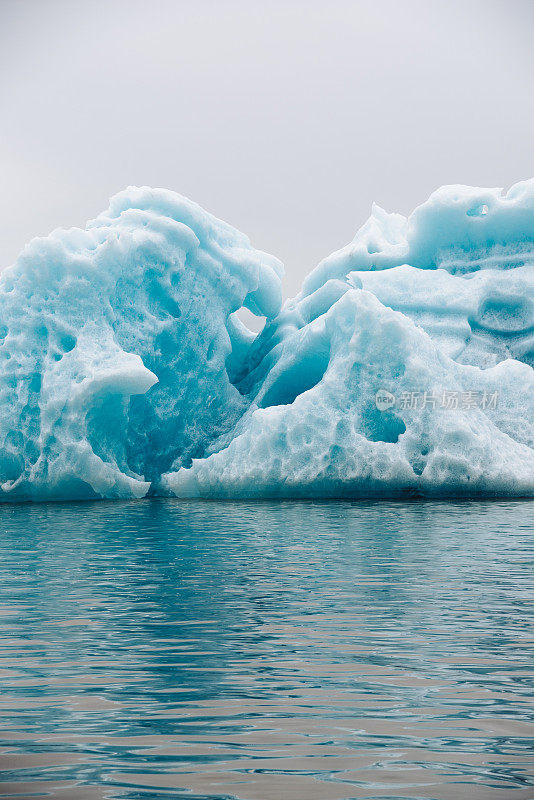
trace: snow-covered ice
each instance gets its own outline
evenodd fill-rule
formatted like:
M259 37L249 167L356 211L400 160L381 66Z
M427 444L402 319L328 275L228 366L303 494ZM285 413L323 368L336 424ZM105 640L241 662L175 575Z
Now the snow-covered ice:
M407 218L377 208L349 245L328 257L309 274L299 295L281 306L282 265L277 259L254 249L243 235L179 195L167 191L129 188L112 199L109 209L81 230L56 231L47 238L32 240L15 264L0 275L0 479L2 500L145 496L148 492L188 497L323 497L477 495L534 496L534 180L517 184L508 193L457 186L443 187ZM236 313L243 306L268 321L259 336L249 332Z

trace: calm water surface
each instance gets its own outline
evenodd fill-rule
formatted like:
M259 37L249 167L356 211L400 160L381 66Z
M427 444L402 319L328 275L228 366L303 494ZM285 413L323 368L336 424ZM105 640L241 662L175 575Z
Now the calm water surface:
M157 500L132 503L58 504L0 507L0 797L115 798L141 799L338 800L345 798L433 798L439 800L532 800L534 796L533 641L533 585L534 503L189 503Z

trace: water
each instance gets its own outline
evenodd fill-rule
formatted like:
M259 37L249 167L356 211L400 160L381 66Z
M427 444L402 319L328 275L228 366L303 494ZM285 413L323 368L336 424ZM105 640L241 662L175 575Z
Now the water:
M433 798L440 800L532 800L534 794L532 574L534 503L188 503L154 500L131 503L58 504L0 507L0 793L2 797L115 798L154 800L165 798L264 800L339 800L347 798Z

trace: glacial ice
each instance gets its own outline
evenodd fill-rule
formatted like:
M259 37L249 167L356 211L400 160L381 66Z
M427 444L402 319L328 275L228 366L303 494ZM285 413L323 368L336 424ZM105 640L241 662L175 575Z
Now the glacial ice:
M156 494L219 498L411 496L534 496L534 180L515 185L508 193L458 186L442 187L407 218L377 208L349 245L326 258L308 276L299 295L281 305L282 266L277 259L254 249L243 235L179 195L167 191L131 188L112 198L109 209L81 230L57 231L46 238L32 240L14 265L0 274L0 499L127 498ZM241 306L267 319L260 335L252 334L238 318Z
M281 265L276 259L252 248L247 238L181 196L162 190L130 189L112 198L109 209L82 230L57 231L46 238L32 240L14 265L0 275L1 364L0 381L0 480L3 499L91 498L143 497L163 472L189 464L193 457L201 457L212 440L232 428L249 405L226 374L225 364L240 359L252 336L233 314L244 305L255 313L272 318L281 307Z

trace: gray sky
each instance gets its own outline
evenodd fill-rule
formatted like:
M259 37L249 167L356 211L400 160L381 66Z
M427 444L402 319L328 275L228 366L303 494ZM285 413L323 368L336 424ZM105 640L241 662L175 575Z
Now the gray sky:
M534 174L534 3L527 0L402 0L278 2L274 0L94 0L0 0L0 266L11 264L26 241L60 226L82 225L107 206L108 197L129 184L163 186L185 194L249 235L254 245L278 256L286 265L286 294L296 293L303 278L321 258L348 242L369 214L373 199L389 210L407 213L444 182L504 187Z

